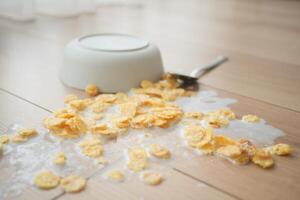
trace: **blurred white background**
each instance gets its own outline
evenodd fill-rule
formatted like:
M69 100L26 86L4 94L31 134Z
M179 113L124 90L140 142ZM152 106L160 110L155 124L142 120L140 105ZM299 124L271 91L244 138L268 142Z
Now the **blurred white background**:
M10 18L11 19L21 21L27 21L35 19L36 14L40 14L58 17L66 17L75 16L86 13L91 13L95 12L98 6L105 4L123 3L125 2L127 3L135 0L0 0L0 17Z

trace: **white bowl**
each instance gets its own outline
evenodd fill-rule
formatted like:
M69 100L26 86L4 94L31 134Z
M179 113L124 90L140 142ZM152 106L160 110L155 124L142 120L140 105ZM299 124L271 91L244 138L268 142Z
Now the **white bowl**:
M64 63L60 71L60 78L66 85L83 90L87 84L96 84L103 93L110 93L122 91L124 92L129 90L130 88L138 86L141 80L157 81L163 73L163 67L161 57L159 50L155 45L136 37L122 34L97 34L81 37L76 39L67 44L64 50Z

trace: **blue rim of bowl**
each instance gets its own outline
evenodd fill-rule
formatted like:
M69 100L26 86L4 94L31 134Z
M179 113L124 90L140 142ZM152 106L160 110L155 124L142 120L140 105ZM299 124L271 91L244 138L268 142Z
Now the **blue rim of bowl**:
M114 52L126 52L140 50L148 47L149 46L149 42L133 35L118 33L100 33L96 34L92 34L84 36L81 37L77 39L78 44L82 47L86 49L92 50L95 51ZM112 50L97 48L90 47L80 42L82 40L86 38L94 36L98 36L99 34L101 36L106 35L110 35L125 36L133 38L138 39L145 42L145 43L146 44L141 47L128 49L116 50Z

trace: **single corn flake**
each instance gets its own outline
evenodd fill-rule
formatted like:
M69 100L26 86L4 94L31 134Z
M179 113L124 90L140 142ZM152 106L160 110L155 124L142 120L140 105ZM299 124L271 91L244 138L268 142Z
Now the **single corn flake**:
M266 152L267 151L271 154L280 155L278 156L283 156L290 155L292 151L291 146L287 144L278 144L265 148Z
M17 131L18 135L19 135L23 137L28 138L33 137L37 135L37 131L34 129L20 129Z
M184 117L187 118L197 119L201 119L203 116L204 115L200 112L186 112L185 114L184 112Z
M66 177L61 179L60 184L62 188L63 188L65 192L72 193L79 192L81 191L85 188L86 184L86 179L85 179L82 177L77 176L73 175Z
M104 123L99 123L101 124L97 124L92 127L91 128L91 132L94 134L100 134L104 131L108 129L108 126Z
M128 149L128 156L129 160L127 164L127 167L134 172L138 172L141 171L147 167L147 155L144 149L139 146L136 146L136 147Z
M141 88L150 88L154 86L153 83L147 80L143 80L143 82L142 80L140 84Z
M118 96L114 94L101 94L97 96L95 100L98 102L103 103L113 104L116 100L117 100Z
M15 143L22 143L28 140L28 138L18 135L16 135L12 137L12 141Z
M64 153L62 152L60 152L56 154L53 160L53 163L57 165L64 165L67 158L66 157Z
M114 169L110 171L106 174L107 178L113 181L120 182L124 181L124 175L122 171L117 169Z
M257 149L255 152L255 153L252 158L252 162L259 166L263 168L269 168L273 166L274 164L274 162L272 158L270 153L262 149Z
M151 144L149 147L149 151L152 156L163 159L169 159L171 155L171 154L169 150L159 145L155 144Z
M158 173L154 172L145 172L142 176L143 181L147 184L152 185L158 185L163 181L163 177Z
M85 92L87 96L93 97L99 94L99 91L96 85L92 84L88 84L85 89Z
M232 110L228 109L224 109L223 107L223 109L219 109L215 111L207 113L207 115L214 117L220 118L224 118L228 120L232 120L236 118L235 114Z
M101 144L101 140L97 138L92 138L94 139L87 139L79 143L79 145L82 149L82 153L87 156L93 158L95 158L101 156L103 153L103 148Z
M110 106L112 106L108 103L102 102L98 102L98 101L94 103L90 106L90 107L93 112L96 113L100 113L104 111Z
M67 104L72 101L75 100L79 99L78 98L76 95L70 94L71 95L67 95L64 99L64 103Z
M69 107L77 111L81 111L85 109L87 105L86 103L87 102L81 99L76 99L71 101L68 103L68 105Z
M210 143L207 143L201 146L198 146L197 149L201 151L200 152L203 154L207 154L206 155L214 153L215 149L215 147L213 143L209 142Z
M130 124L130 118L126 116L124 117L119 117L113 120L114 125L119 128L128 128Z
M124 116L131 117L131 118L135 116L137 111L137 105L134 103L126 102L128 103L125 103L119 104L119 111L122 116Z
M196 125L193 125L189 126L184 129L184 133L187 140L188 145L191 147L196 148L198 144L203 138L205 134L205 129L202 127Z
M9 136L7 135L1 135L0 138L0 144L7 144L9 141Z
M217 128L226 127L229 123L228 119L217 115L212 115L208 117L206 117L206 120L209 126L215 128Z
M50 189L54 188L58 186L60 181L60 177L58 176L57 176L50 171L44 171L40 172L35 176L33 181L35 186L41 189Z
M228 146L223 146L217 149L217 151L216 151L219 155L227 157L232 158L236 157L242 154L242 150L239 146L235 145L226 145Z
M250 123L257 123L261 120L260 119L258 116L254 115L245 115L242 117L242 121Z
M213 142L216 148L217 148L229 145L236 145L237 143L237 142L226 136L221 135L217 135L213 137Z

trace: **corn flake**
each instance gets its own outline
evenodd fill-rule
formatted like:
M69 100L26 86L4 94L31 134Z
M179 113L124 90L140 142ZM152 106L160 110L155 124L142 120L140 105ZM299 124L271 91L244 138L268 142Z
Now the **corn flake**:
M258 116L254 115L244 115L242 118L242 119L244 122L253 123L257 123L261 120L260 119Z
M145 172L142 176L143 181L147 184L152 185L159 185L163 180L162 176L160 174L153 172Z
M71 175L73 176L67 176L69 177L62 178L60 184L62 188L63 188L65 192L71 193L78 192L82 191L85 187L86 185L86 180L84 178L77 176Z
M7 144L9 141L9 136L7 135L1 135L0 138L0 144Z
M155 144L151 144L149 147L149 151L152 156L163 159L169 159L171 155L169 150L159 145Z
M58 186L60 181L60 177L59 177L55 175L50 171L43 171L41 172L40 172L35 176L33 181L36 187L40 188L41 189L50 189L54 188Z
M64 103L67 104L74 100L77 100L79 98L75 95L71 94L69 95L67 95L64 99Z
M60 152L56 154L53 160L53 163L57 165L64 165L66 160L66 156L65 155L63 152Z
M93 97L98 95L99 93L99 91L96 85L92 84L88 84L85 89L85 92L87 96Z
M266 152L267 150L270 154L274 155L273 154L277 155L282 156L290 155L292 151L291 147L289 146L291 145L285 144L278 144L265 148Z
M103 148L101 144L101 140L97 138L92 138L94 139L87 139L79 143L79 145L82 149L82 153L87 156L93 158L95 158L101 156L103 152Z
M107 178L109 178L111 180L118 182L120 182L124 181L124 175L122 171L120 170L115 169L110 171L106 174Z
M269 168L273 166L274 164L274 162L272 158L270 153L262 149L257 149L255 152L255 153L252 158L252 162L259 166L263 168Z
M128 156L129 160L127 164L127 167L134 172L138 172L141 171L147 167L147 155L144 149L139 146L136 146L136 147L128 149Z

